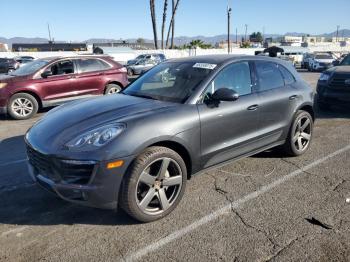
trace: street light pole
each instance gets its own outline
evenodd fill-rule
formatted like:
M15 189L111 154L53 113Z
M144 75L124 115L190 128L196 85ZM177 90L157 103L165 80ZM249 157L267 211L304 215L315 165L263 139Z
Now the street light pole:
M228 52L230 55L230 23L231 13L232 9L231 9L228 4L227 9L227 20L228 24L227 25L228 33L227 38L228 48Z

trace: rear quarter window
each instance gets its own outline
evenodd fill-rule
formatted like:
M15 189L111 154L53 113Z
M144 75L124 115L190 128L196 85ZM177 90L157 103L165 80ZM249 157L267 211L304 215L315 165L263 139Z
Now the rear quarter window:
M283 77L286 85L288 85L294 83L296 80L292 73L286 68L284 66L280 65L278 65L279 70L280 70Z
M80 69L80 73L92 72L97 71L106 70L111 68L111 66L99 59L79 59L78 61L78 65Z

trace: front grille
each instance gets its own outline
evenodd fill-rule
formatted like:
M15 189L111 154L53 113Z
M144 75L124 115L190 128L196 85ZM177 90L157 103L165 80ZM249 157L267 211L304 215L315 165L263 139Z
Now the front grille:
M350 79L350 74L335 74L332 78L329 83L329 86L335 89L345 91L349 91L350 93L350 86L346 85L345 82L346 80Z
M33 166L37 173L54 181L55 182L65 183L72 184L87 184L90 180L95 168L95 163L91 161L74 161L55 158L49 156L41 153L35 150L27 145L27 153L30 164Z

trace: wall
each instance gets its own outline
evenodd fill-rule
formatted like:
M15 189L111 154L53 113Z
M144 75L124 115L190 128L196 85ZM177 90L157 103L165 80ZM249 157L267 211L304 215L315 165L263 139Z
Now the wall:
M201 49L191 50L187 49L185 50L134 50L130 52L122 53L112 53L108 55L112 56L117 61L123 64L128 60L135 58L138 54L153 53L163 53L168 59L175 58L185 57L198 55L221 54L227 54L227 49ZM0 57L13 57L21 55L27 55L32 56L36 58L40 58L56 56L63 56L65 57L91 53L88 51L84 52L0 52ZM350 44L344 47L340 47L339 44L325 43L321 44L316 45L318 46L309 45L308 49L312 52L323 52L330 51L338 53L350 52ZM260 51L264 48L232 48L232 54L241 55L254 55L256 51Z

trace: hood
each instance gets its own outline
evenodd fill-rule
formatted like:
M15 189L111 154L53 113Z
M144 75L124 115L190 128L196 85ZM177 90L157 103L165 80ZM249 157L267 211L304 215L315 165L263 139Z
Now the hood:
M90 99L82 100L66 104L54 109L45 115L45 117L34 125L29 131L26 136L27 141L36 149L44 153L49 153L49 148L59 148L71 139L82 133L104 124L120 122L125 123L131 119L137 117L144 117L153 111L162 110L176 106L176 104L119 94Z
M20 81L26 80L29 77L27 76L16 76L5 74L0 74L0 82L4 82L8 83Z
M343 73L350 74L350 66L343 66L339 65L339 66L334 67L334 72Z

